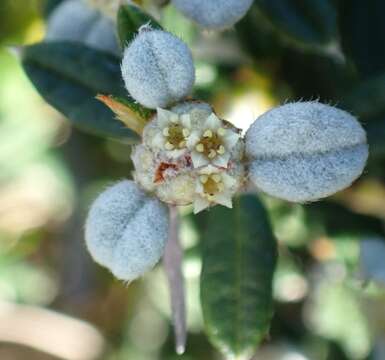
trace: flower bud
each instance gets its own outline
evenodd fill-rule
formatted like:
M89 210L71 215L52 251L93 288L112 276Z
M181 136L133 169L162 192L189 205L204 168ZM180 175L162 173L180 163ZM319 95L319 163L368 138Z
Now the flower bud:
M79 42L94 48L116 54L120 52L118 44L113 21L89 6L82 0L67 0L58 5L49 17L47 27L46 40L51 41L66 41Z
M246 134L246 154L250 161L249 174L252 181L258 188L273 196L295 202L303 202L312 201L328 196L349 186L363 171L368 155L368 150L365 131L354 117L346 112L336 108L316 102L300 102L283 105L264 114L255 121Z
M182 12L185 16L191 19L201 26L208 29L224 29L232 26L242 18L247 13L253 2L253 0L173 0L173 3L178 10Z
M132 97L141 104L149 108L165 107L184 98L191 92L195 79L195 70L191 53L186 44L178 38L167 32L160 30L153 30L146 26L142 28L137 36L128 46L125 50L121 68L126 88Z
M132 181L125 180L118 183L105 190L94 202L89 212L85 228L85 237L88 250L96 262L107 268L119 279L127 281L133 280L152 268L159 260L163 253L168 236L169 217L167 209L158 199L148 196Z

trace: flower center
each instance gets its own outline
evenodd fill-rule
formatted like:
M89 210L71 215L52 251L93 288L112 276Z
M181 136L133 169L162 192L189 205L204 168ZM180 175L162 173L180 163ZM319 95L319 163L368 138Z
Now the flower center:
M171 150L175 149L176 148L182 149L182 148L186 147L186 138L189 134L189 133L188 129L184 128L179 124L171 124L171 125L166 128L165 128L163 132L166 138L166 149Z
M225 148L223 144L221 132L224 130L220 128L216 133L210 130L206 130L203 135L200 141L196 146L196 150L211 159L215 158L218 155L223 155L225 152Z
M222 181L222 177L218 174L214 174L212 175L202 175L201 174L200 179L203 184L203 191L209 200L216 194L224 190L224 185Z

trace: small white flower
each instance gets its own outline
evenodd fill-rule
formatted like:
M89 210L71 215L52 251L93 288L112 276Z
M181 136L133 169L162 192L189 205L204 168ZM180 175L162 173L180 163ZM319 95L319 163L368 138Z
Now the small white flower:
M178 157L186 151L187 147L187 140L191 133L191 124L190 115L188 114L179 115L173 112L159 108L157 110L157 118L156 120L157 128L156 132L151 140L151 146L160 150L168 152L168 155L173 158Z
M191 151L191 157L195 168L199 168L211 164L220 167L227 168L231 155L231 151L238 141L241 136L229 128L226 128L224 122L219 119L213 112L204 122L201 126L193 130L187 141L187 146Z
M132 158L135 168L134 179L145 190L156 195L163 202L174 205L186 205L195 204L195 213L215 204L220 204L231 207L231 198L239 189L242 185L245 177L243 159L244 145L235 128L228 123L217 118L207 104L191 102L187 102L169 110L157 108L157 113L143 129L143 143L134 147ZM215 150L215 156L208 156L200 163L197 155L214 154ZM202 143L203 153L196 151L196 146Z
M237 182L238 181L224 171L217 168L211 165L208 165L200 170L197 177L194 202L194 212L195 214L215 204L219 204L227 207L232 208L232 196L235 194L233 189Z

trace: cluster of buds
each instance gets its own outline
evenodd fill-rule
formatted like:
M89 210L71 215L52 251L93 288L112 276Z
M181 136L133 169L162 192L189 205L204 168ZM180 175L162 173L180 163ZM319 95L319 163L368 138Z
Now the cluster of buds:
M168 110L158 108L155 116L145 127L143 133L143 141L133 149L132 157L135 168L134 179L147 191L153 193L164 202L174 205L184 205L193 204L195 214L217 203L232 208L232 197L241 188L244 178L244 166L242 162L244 151L244 144L237 129L229 123L218 118L209 105L203 103L187 102Z

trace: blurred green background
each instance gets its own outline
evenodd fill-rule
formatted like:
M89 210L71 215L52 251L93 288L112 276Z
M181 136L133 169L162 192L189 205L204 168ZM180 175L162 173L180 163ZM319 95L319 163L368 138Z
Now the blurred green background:
M275 105L293 99L320 99L346 109L359 116L368 131L371 155L366 172L351 188L325 201L304 206L291 204L264 196L279 243L280 259L274 282L275 313L270 334L257 354L255 359L274 360L385 360L385 292L381 284L366 280L359 257L361 240L373 236L384 242L385 195L385 38L383 16L385 9L380 1L314 1L309 5L309 1L257 1L245 19L230 31L219 33L201 31L169 5L160 11L148 0L143 5L162 21L164 27L180 36L192 47L197 66L196 97L209 101L222 117L245 129L261 114ZM189 337L186 355L175 356L165 275L161 266L127 287L91 261L83 242L83 221L90 202L108 182L131 176L130 146L118 142L81 133L41 99L25 75L19 61L19 46L40 41L44 36L43 2L36 0L1 0L0 9L0 359L140 360L173 359L193 360L218 359L222 358L210 345L204 333L199 302L200 243L199 228L189 208L183 209L182 238L185 249L184 272L187 280Z

